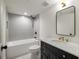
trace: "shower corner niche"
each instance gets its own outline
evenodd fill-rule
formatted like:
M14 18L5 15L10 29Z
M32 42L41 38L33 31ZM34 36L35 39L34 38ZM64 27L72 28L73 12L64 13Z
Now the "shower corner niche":
M69 7L64 9L56 12L56 34L60 35L71 36L75 36L75 18L76 20L75 13L75 6L71 6Z

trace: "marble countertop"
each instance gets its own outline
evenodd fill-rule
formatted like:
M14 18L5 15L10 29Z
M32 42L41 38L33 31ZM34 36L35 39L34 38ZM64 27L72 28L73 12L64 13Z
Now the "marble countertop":
M77 44L69 42L62 42L57 40L49 39L40 39L43 41L51 45L56 47L69 53L78 57L79 57L79 44Z

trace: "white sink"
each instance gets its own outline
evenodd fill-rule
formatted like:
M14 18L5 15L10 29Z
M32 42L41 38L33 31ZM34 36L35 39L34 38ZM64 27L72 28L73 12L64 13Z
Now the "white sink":
M51 40L54 42L64 43L68 43L67 42L59 40Z

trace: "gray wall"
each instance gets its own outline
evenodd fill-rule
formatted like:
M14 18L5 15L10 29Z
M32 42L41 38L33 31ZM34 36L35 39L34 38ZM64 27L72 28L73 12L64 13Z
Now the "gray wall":
M9 12L8 17L8 25L9 29L8 27L8 32L9 36L8 34L9 38L8 41L21 40L31 38L33 38L33 25L32 27L33 23L33 20L32 20L27 17L13 14L11 14Z

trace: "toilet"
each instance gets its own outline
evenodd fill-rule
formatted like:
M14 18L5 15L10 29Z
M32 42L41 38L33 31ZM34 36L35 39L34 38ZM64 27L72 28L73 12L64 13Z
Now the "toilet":
M29 48L30 53L35 54L37 54L40 50L40 46L38 45L34 45Z
M40 46L38 45L34 45L29 48L29 52L31 53L31 59L40 59Z

